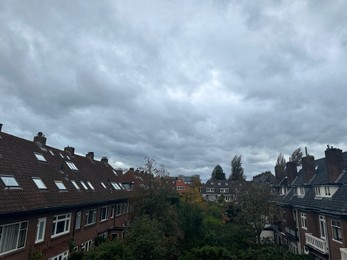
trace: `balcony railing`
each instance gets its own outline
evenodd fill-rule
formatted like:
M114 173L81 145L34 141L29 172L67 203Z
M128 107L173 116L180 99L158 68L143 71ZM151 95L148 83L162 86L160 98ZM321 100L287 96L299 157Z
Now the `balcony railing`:
M306 240L306 244L309 246L310 246L315 249L324 254L328 254L328 245L327 241L324 240L320 238L316 237L309 233L306 233L305 236Z

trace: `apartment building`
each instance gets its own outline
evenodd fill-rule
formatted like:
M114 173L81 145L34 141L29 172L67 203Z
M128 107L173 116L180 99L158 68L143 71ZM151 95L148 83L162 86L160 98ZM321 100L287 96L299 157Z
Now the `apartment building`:
M126 226L129 212L128 191L123 185L119 175L111 166L105 156L100 160L94 160L94 153L90 152L84 156L76 154L74 147L66 147L62 150L46 145L47 138L40 132L34 137L33 141L24 139L2 132L0 128L0 259L32 259L39 255L43 259L60 260L67 259L71 251L88 250L97 238L109 238L122 237Z
M296 164L292 162L287 162L285 172L280 172L275 168L276 175L274 189L278 194L277 202L280 206L280 213L275 226L275 242L288 245L291 251L298 254L308 254L314 259L347 259L347 153L339 149L328 146L325 152L325 158L315 160L313 156L307 155L302 158L302 167L298 168Z

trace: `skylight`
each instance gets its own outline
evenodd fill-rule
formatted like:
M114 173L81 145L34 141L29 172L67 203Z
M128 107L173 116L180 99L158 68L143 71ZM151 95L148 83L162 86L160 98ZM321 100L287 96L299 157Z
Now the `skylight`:
M94 188L92 184L91 185L90 181L87 181L88 184L93 191L94 189Z
M74 163L70 161L66 161L66 163L69 167L71 170L78 170L78 169Z
M39 189L47 189L46 185L44 184L41 178L37 177L32 177L32 179L36 185Z
M80 190L80 188L77 184L76 181L72 180L71 181L72 183L77 190Z
M55 155L52 150L49 150L49 151L52 156L56 156Z
M66 188L62 181L54 181L59 190L66 190Z
M19 185L15 178L12 176L2 176L0 177L2 181L6 187L19 187Z
M61 153L59 153L60 157L63 158L64 158L63 154Z
M104 183L102 182L101 181L102 186L106 189L106 187Z
M88 188L84 182L82 181L80 181L82 185L84 188L84 189L88 190Z
M42 154L38 153L34 153L34 154L39 161L46 161L46 160Z
M117 183L113 182L111 182L111 183L114 188L114 189L119 190L121 189Z

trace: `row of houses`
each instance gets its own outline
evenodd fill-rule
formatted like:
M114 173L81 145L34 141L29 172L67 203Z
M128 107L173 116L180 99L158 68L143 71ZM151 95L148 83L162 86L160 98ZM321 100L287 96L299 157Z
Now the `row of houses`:
M299 169L296 164L292 162L287 162L284 173L275 167L275 183L274 188L278 195L276 202L280 205L281 213L275 224L275 241L280 244L288 245L292 252L298 254L308 254L314 259L347 259L347 153L337 148L328 147L325 152L325 158L315 160L312 155L307 155L302 158L302 165Z
M100 160L96 160L92 151L84 156L77 154L73 147L66 147L62 150L48 145L46 136L40 131L32 140L27 140L3 132L0 123L0 194L1 198L0 203L0 259L34 259L39 256L43 259L58 260L67 259L72 251L88 251L96 240L101 239L124 238L126 228L132 219L131 195L136 186L146 188L150 176L143 171L131 168L125 173L115 169L108 163L108 159L104 157ZM157 180L180 193L185 192L189 185L181 178L168 176Z

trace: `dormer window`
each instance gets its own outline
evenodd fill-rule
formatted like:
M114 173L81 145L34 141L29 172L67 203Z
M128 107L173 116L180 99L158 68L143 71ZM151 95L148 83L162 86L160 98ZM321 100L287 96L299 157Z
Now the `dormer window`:
M34 153L35 157L40 161L46 161L46 160L42 154L38 153Z
M288 190L287 187L281 187L280 194L282 195L286 195Z
M59 190L66 190L66 188L62 181L54 181Z
M66 161L66 163L71 170L76 170L77 172L78 169L74 163L70 161Z
M206 192L214 192L216 190L213 188L206 188Z
M9 188L15 187L19 187L19 185L15 178L12 176L2 176L0 177L5 186Z
M305 190L303 186L299 186L301 187L297 187L297 193L298 197L304 197L305 195Z
M322 198L324 197L331 198L338 189L338 187L337 186L333 186L321 185L323 186L319 186L315 187L315 192L316 198Z
M32 177L32 179L36 185L39 189L47 189L46 185L44 184L41 178L37 177Z

